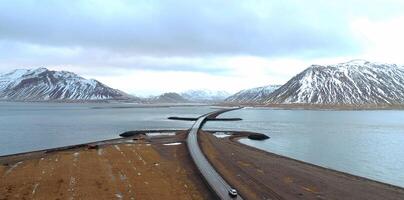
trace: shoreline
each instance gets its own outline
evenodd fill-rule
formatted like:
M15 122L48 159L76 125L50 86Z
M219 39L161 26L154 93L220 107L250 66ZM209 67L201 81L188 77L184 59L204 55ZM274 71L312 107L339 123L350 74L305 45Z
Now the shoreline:
M161 198L170 200L181 199L213 199L212 194L202 181L188 153L185 143L186 130L178 131L174 136L161 135L157 136L137 135L132 137L120 138L70 146L5 156L0 158L0 176L2 180L0 184L0 199L67 199L71 198L84 199L157 199Z
M132 108L142 108L165 107L196 107L201 106L224 107L240 107L238 106L257 108L271 109L294 110L320 110L343 111L356 111L379 110L404 110L404 104L393 104L395 105L385 104L378 105L372 104L353 105L345 104L270 104L248 103L225 103L227 102L215 103L216 102L208 103L204 102L200 103L195 102L191 103L144 103L140 102L120 101L95 100L93 101L22 101L0 100L0 103L18 103L25 104L23 103L31 104L60 104L97 105L112 105L110 106L93 106L92 109L102 109L115 108L119 109ZM118 105L121 104L127 106L112 106L114 105Z
M279 199L387 199L404 199L404 188L394 185L323 167L276 154L243 144L236 140L246 137L249 133L248 132L223 138L219 138L210 134L201 134L201 145L203 150L212 164L225 179L231 184L237 188L242 196L248 199L260 199L264 198Z
M62 166L67 166L78 182L93 180L99 181L99 177L104 177L103 181L109 181L109 188L120 188L120 195L127 196L123 188L128 188L127 184L115 183L123 172L134 180L139 180L153 184L160 184L156 180L169 176L178 178L179 184L173 185L159 186L157 193L166 195L179 188L184 188L183 182L193 190L183 193L182 200L191 197L197 199L213 199L213 193L202 179L201 175L192 161L185 144L187 134L185 130L177 130L175 136L148 136L140 134L124 138L119 138L50 149L0 156L0 174L3 178L0 188L0 197L4 198L22 194L12 188L27 188L32 192L34 186L40 182L39 177L34 180L28 176L37 177L40 171L60 168L54 160L68 160ZM248 199L256 199L261 195L275 199L310 199L314 198L363 199L372 197L368 199L404 199L404 188L394 185L339 171L298 160L259 149L239 142L240 139L256 133L241 131L232 131L232 135L223 138L219 138L213 135L214 130L209 130L207 134L202 134L201 141L202 150L210 162L227 181L237 188L242 196ZM48 182L41 182L35 193L41 193L43 187L47 188L44 192L57 191L64 197L70 195L66 181L67 177L63 178L63 190L55 188L58 180L53 177L64 176L56 174L49 177L41 177ZM76 168L86 170L90 166L100 166L104 171L89 175L78 172ZM83 186L75 188L80 192L76 195L84 197L90 193L85 188L89 187L97 191L97 185ZM143 169L149 178L142 179L128 169L132 167ZM124 164L128 158L141 155L148 164L142 164L140 160L131 160L133 164ZM146 200L151 191L141 191L134 188L131 192L143 196ZM168 163L166 168L162 171L155 169L155 163ZM110 180L109 175L101 175L108 172L108 166L112 167L115 182ZM188 172L177 177L179 166ZM154 169L153 173L161 174L158 178L146 169ZM115 194L104 191L102 197ZM47 165L39 164L46 160ZM372 196L379 192L381 196ZM150 186L142 184L141 188ZM29 179L30 184L24 184ZM153 155L150 159L147 155ZM134 151L135 155L130 156ZM352 189L352 194L348 192Z
M9 154L4 155L0 155L0 165L1 163L2 158L13 156L20 156L28 154L37 154L42 153L44 154L49 152L53 152L66 150L85 147L89 145L107 145L116 141L121 141L125 139L125 137L118 137L120 138L115 138L84 143L70 145L62 146L58 147L48 148L37 150L27 151ZM133 131L139 134L146 133L154 133L163 132L161 133L168 132L179 132L184 130L182 129L155 129L151 130L139 130ZM127 137L128 139L133 138L131 137Z
M341 174L345 176L350 176L360 180L372 182L375 182L381 184L386 185L390 187L402 190L404 190L404 187L387 183L377 180L372 179L365 177L345 172L330 168L325 167L311 163L300 160L293 158L285 156L268 151L263 150L252 146L247 145L239 141L241 139L246 139L247 137L248 136L238 135L233 135L228 137L228 139L235 143L239 145L241 145L245 148L249 148L255 151L259 151L265 154L268 154L272 156L276 156L281 158L286 159L306 165L309 165L317 168L321 168L323 170L329 171L333 173Z
M239 106L257 108L271 109L294 110L320 110L341 111L351 111L384 110L404 110L404 105L387 105L389 104L383 105L364 104L362 105L348 105L326 104L266 104L246 103L221 103L223 104L218 104L216 105L223 106L229 106L227 107L235 106Z

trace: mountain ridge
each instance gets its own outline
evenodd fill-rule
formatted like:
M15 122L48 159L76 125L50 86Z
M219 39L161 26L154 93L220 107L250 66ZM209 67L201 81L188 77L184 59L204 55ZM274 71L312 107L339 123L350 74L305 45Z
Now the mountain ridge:
M280 85L266 85L268 86L264 86L247 89L242 90L230 96L224 100L225 102L230 103L260 103L266 98L273 92L280 87L282 86Z
M195 102L220 102L224 100L229 96L231 95L231 94L225 91L217 91L205 89L197 89L193 90L188 90L180 93L181 96L190 101Z
M337 105L392 105L404 103L404 68L393 64L375 63L363 60L354 60L349 62L326 66L318 65L312 65L292 78L285 84L277 90L272 93L269 97L262 102L265 104L314 104Z
M150 103L190 103L190 101L184 98L184 97L177 93L173 92L168 92L157 96L150 97L145 99L145 102Z
M111 88L96 80L92 79L86 79L74 73L66 71L58 71L48 70L47 68L41 67L42 68L30 69L17 69L7 73L0 74L0 100L23 101L85 101L108 100L122 100L135 99L135 97L129 95L119 90Z

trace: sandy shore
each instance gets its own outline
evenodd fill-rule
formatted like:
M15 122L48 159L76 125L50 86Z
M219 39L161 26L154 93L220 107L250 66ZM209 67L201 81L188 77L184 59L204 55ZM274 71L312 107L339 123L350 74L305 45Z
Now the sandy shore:
M82 147L48 153L40 152L0 158L0 176L0 200L11 199L212 199L211 193L202 181L197 170L189 156L184 140L185 136L184 132L175 137L163 137L145 138L138 140L123 139L110 142L102 145L97 149L90 149Z
M260 150L247 146L235 141L234 137L218 138L209 134L200 134L200 139L203 151L207 155L209 160L224 178L232 185L238 189L240 194L246 199L350 199L378 200L397 199L395 200L404 199L404 189L363 178L332 170L295 160Z

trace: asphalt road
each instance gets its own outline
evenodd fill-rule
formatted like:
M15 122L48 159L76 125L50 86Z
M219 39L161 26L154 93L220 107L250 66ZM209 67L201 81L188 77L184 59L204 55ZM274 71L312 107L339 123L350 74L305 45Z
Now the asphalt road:
M206 118L213 116L214 117L221 113L230 111L236 109L225 109L213 112L200 116L194 124L189 132L187 139L187 143L191 156L195 163L197 167L209 185L214 191L220 199L225 200L233 200L235 199L240 200L244 199L239 195L233 198L230 196L228 191L233 188L222 178L209 162L202 152L200 148L198 143L198 139L197 135L199 130L203 125Z

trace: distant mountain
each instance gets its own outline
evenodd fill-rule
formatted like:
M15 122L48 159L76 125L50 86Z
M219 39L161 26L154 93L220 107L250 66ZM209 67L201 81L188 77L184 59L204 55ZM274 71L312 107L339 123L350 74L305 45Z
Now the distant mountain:
M268 104L315 104L360 105L368 104L372 105L387 104L404 104L404 68L398 66L393 64L384 64L374 63L362 60L355 60L350 62L327 66L313 65L297 75L290 80L284 85L270 95L264 102Z
M189 103L191 102L180 95L180 94L172 92L168 92L170 93L165 93L161 95L153 97L152 97L145 99L146 102L151 103Z
M230 93L223 91L203 90L189 90L182 93L181 92L181 96L190 101L195 102L220 102L230 96Z
M282 86L280 85L269 85L267 86L259 87L248 89L242 90L231 96L225 99L225 102L232 103L260 103L264 101L268 98L270 94L280 87Z
M0 74L0 100L31 101L73 101L77 100L81 101L94 100L123 100L135 98L121 91L109 87L96 80L89 80L81 77L71 72L61 71L54 71L43 68L36 69L21 69L15 70L9 73Z

